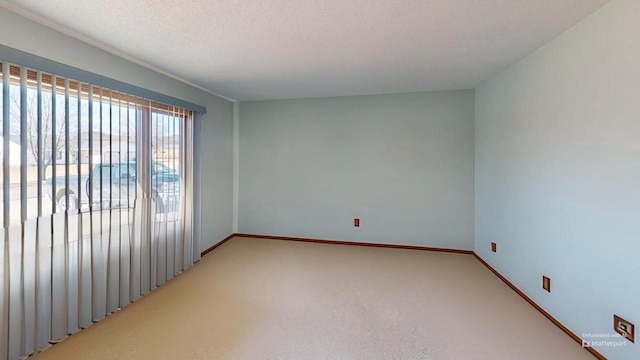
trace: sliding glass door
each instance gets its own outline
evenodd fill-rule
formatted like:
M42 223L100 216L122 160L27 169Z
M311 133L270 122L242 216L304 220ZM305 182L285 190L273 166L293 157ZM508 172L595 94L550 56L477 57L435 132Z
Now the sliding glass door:
M0 170L0 359L15 359L59 341L133 301L192 265L198 258L198 250L193 241L193 111L84 82L0 61L0 151L2 155Z

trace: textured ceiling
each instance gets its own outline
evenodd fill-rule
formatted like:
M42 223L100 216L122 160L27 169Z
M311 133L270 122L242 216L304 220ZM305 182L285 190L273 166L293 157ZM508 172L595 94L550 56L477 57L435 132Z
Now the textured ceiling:
M610 0L277 0L248 1L228 0L90 0L1 0L6 7L47 24L64 28L97 45L126 55L214 92L236 100L276 99L458 89L472 88L546 43Z

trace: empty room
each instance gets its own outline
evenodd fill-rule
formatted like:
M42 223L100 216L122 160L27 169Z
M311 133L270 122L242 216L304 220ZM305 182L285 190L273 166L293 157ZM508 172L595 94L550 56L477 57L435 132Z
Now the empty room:
M640 360L640 152L640 0L548 0L250 1L0 0L0 359L219 359Z

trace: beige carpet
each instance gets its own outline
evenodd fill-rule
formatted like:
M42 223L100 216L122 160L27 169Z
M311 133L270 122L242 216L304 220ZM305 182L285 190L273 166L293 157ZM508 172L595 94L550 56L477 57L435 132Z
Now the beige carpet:
M243 238L234 238L207 255L193 268L122 310L35 356L33 360L64 359L460 359L487 360L595 359L499 280L471 255Z

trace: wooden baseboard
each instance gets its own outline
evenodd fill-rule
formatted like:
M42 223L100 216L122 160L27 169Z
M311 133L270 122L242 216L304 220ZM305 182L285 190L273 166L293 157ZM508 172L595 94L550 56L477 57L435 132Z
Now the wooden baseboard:
M315 239L309 238L303 238L278 236L251 234L238 233L234 235L240 237L245 237L278 240L297 241L330 244L344 245L359 246L376 247L400 249L404 249L428 251L446 252L472 255L474 251L466 250L443 248L429 247L406 245L385 244L361 242L356 242L336 240Z
M474 252L474 256L492 272L508 286L547 318L575 341L582 346L582 339L570 330L541 307L530 298L507 279L497 271L485 261ZM608 360L604 356L594 349L590 347L584 347L584 349L588 351L598 359L601 360Z
M235 236L237 235L234 233L232 234L231 234L222 240L210 247L206 249L201 252L201 257L207 254L226 242Z

